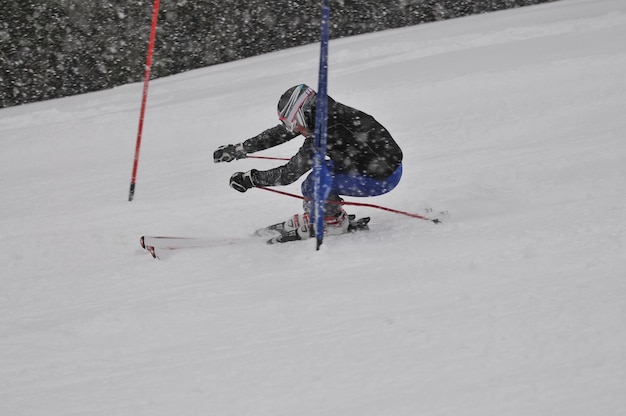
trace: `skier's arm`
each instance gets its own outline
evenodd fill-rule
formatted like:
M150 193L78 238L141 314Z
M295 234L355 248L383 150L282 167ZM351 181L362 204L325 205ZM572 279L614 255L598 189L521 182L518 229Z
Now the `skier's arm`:
M290 132L281 124L264 131L258 135L246 140L242 143L220 146L214 153L214 163L225 162L229 162L236 159L245 158L248 153L252 153L267 149L289 141L299 134Z
M295 155L284 165L265 171L256 171L251 178L255 186L274 186L291 184L312 168L312 162L314 151L313 142L313 138L306 138L303 145Z
M248 189L255 187L286 185L290 184L294 182L305 173L311 169L314 150L313 146L314 138L307 138L297 154L293 156L287 164L265 171L261 171L254 169L247 172L238 172L232 175L229 185L240 192L244 192Z
M282 123L264 131L258 135L246 140L242 143L243 149L246 153L252 153L264 150L284 143L291 140L299 135L298 133L288 131Z

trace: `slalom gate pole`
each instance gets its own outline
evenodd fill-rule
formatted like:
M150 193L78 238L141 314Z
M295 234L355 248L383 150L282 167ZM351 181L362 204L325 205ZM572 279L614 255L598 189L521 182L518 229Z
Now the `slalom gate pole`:
M159 0L154 0L151 28L144 75L144 81L142 98L137 137L132 174L131 178L129 194L129 202L134 199L135 188L142 135L149 83L151 74L152 59L156 34L159 8Z
M438 219L430 218L426 216L386 207L374 204L364 203L345 201L342 202L338 201L326 201L326 203L350 206L356 206L372 208L394 213L414 218L433 222L434 223L439 223L442 222ZM309 200L303 196L274 189L265 187L257 187L260 189L278 194L295 198L303 200Z
M311 211L316 237L316 250L319 250L322 244L324 235L324 206L332 185L332 178L325 162L327 133L327 109L328 101L327 97L328 67L329 21L330 17L329 4L329 0L322 0L320 48L319 75L318 84L314 146L315 150L313 161L313 194Z

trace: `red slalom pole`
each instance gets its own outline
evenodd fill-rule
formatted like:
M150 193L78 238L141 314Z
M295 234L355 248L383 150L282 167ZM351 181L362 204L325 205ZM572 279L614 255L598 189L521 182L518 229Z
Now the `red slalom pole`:
M134 196L138 165L141 143L147 97L149 84L151 73L152 58L153 54L159 10L159 0L154 0L152 19L151 29L147 54L144 77L144 81L142 98L140 115L133 166L129 195L129 201L133 200Z
M419 219L433 222L434 223L440 223L441 221L435 218L435 219L422 215L408 212L373 204L365 203L353 202L345 201L341 202L335 201L328 201L328 203L333 204L337 204L351 206L356 206L374 208ZM265 187L258 187L258 189L262 189L271 192L304 200L308 198L303 197L303 196Z

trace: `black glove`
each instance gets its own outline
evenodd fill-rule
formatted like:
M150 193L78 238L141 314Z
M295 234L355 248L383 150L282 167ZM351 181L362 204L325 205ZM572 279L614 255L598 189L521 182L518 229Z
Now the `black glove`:
M214 152L214 163L225 162L231 162L232 160L244 158L246 157L246 153L241 142L240 144L232 145L232 144L221 146Z
M232 175L230 179L230 186L234 189L242 193L255 186L252 177L258 171L255 169L253 169L244 173L242 172L238 172Z

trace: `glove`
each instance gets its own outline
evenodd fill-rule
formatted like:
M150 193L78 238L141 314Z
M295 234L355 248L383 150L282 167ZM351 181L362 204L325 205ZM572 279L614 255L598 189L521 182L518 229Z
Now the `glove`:
M257 172L256 168L244 173L242 172L238 172L232 175L230 179L230 186L234 189L242 193L255 186L255 185L252 179L253 175Z
M246 153L241 142L240 144L233 145L231 144L218 147L218 149L213 153L215 163L226 162L230 162L236 159L246 158Z

